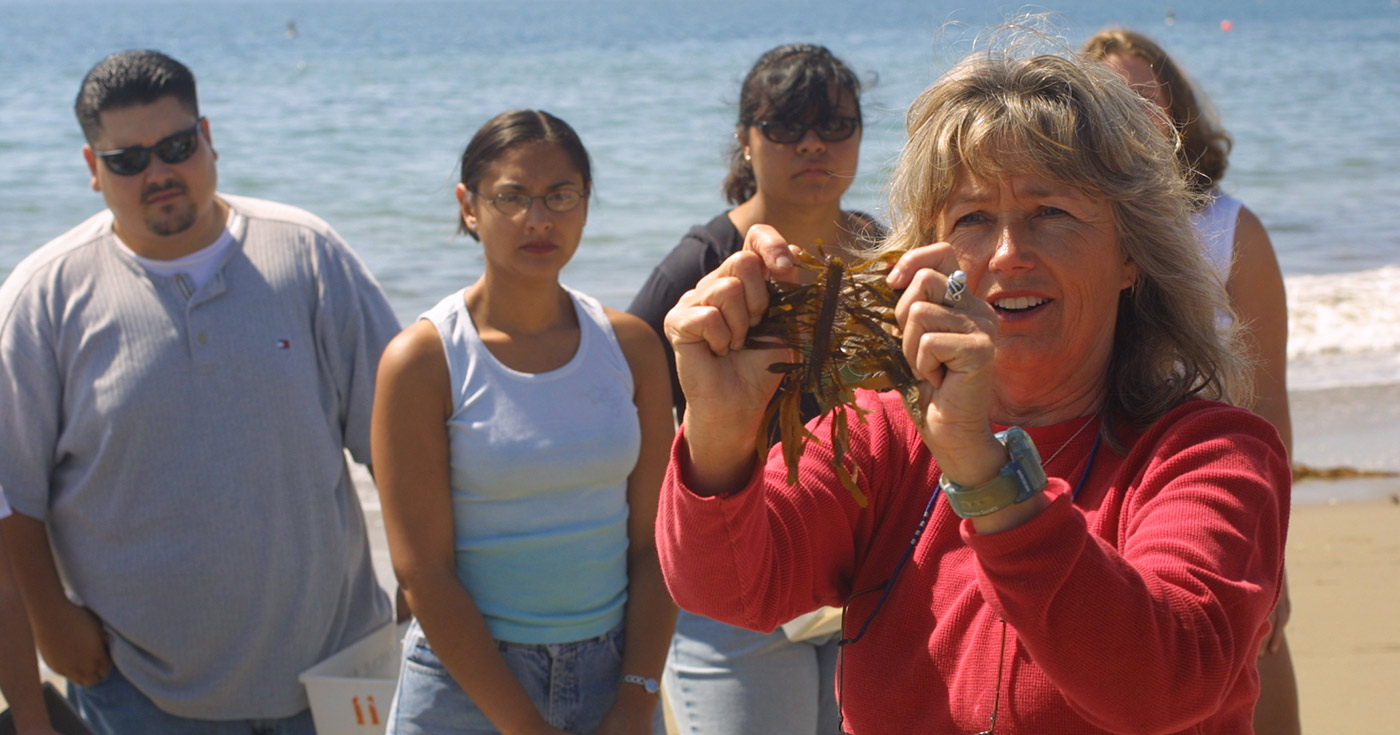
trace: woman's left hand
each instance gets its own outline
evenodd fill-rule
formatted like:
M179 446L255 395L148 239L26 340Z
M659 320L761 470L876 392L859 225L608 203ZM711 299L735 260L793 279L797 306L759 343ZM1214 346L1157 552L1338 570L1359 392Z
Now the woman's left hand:
M604 717L596 731L596 735L651 735L656 706L660 706L658 694L645 693L634 685L621 685L613 705ZM636 693L628 689L638 689Z
M905 252L887 277L890 287L906 289L896 305L896 317L902 333L904 355L918 381L924 418L921 435L949 480L974 487L992 479L1007 461L1006 451L994 436L990 426L994 385L993 366L998 319L990 304L975 295L971 282L959 302L945 303L950 276L959 266L950 244L939 243Z

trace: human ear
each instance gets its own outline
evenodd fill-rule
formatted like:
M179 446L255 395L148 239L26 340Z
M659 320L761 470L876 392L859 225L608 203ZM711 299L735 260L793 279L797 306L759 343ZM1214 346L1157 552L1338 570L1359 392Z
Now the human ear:
M472 232L477 232L477 218L474 205L474 198L472 194L467 188L465 184L460 183L456 185L454 192L456 197L459 202L460 210L463 226L468 230Z
M202 117L199 121L200 128L214 160L217 161L219 157L218 153L212 143L212 137L210 131L210 126L207 117Z
M749 126L739 125L736 129L734 136L741 149L740 152L744 161L750 161L751 157L751 153L749 147Z
M82 153L90 173L90 186L94 192L101 192L101 185L98 178L97 171L97 158L90 144L84 144L82 148Z
M1125 260L1123 267L1123 281L1120 290L1130 290L1136 287L1140 277L1140 270L1138 265L1130 257Z

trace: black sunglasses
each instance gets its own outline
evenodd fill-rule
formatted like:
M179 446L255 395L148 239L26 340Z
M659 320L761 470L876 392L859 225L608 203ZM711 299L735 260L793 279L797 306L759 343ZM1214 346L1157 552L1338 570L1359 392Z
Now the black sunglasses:
M809 130L814 130L820 139L826 142L837 142L849 139L860 126L860 120L855 117L831 117L808 124L781 120L772 120L756 123L765 137L772 142L780 144L790 144L800 142Z
M200 126L204 118L199 118L191 128L171 134L149 147L137 145L106 151L95 151L94 155L101 159L112 173L121 176L133 176L147 169L152 152L167 164L174 165L189 159L198 149Z

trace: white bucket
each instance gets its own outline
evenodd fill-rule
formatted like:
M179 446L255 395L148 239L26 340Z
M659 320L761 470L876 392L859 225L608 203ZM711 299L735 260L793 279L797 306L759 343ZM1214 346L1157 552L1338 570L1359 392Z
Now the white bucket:
M397 626L391 623L376 630L355 643L301 673L299 678L306 689L318 735L382 735L385 731L386 721L395 692L401 659L401 640L407 628L407 624Z

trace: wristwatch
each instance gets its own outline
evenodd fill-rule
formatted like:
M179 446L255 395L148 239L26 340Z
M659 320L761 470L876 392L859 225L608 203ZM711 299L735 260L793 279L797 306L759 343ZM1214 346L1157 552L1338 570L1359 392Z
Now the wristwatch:
M939 484L953 511L961 518L984 516L1025 501L1044 490L1048 482L1039 454L1029 435L1020 427L1014 426L994 435L1008 448L1010 460L991 481L979 487L971 488L959 485L947 479L946 475L940 478Z
M657 679L633 674L626 674L621 677L621 682L626 683L635 684L643 687L648 694L654 694L658 692L660 686Z

